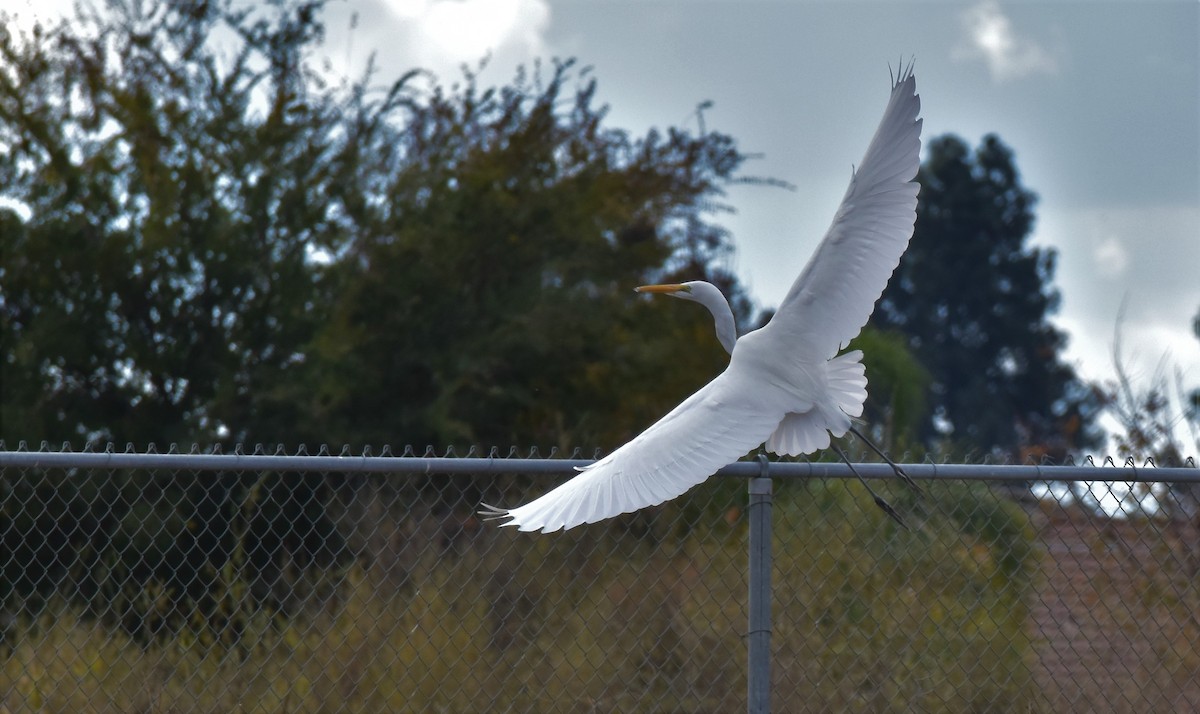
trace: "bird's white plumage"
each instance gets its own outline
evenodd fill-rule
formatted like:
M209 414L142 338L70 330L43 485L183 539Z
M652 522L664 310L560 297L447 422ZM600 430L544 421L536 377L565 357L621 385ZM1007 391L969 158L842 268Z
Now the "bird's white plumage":
M726 371L627 444L585 469L577 476L529 504L506 512L513 519L504 525L515 525L522 531L541 530L547 532L599 520L674 498L701 482L721 467L737 459L765 440L783 417L785 410L782 399L773 408L740 388L735 376Z
M866 322L908 244L914 226L919 185L913 180L919 168L921 120L917 118L921 103L915 92L915 78L909 71L894 87L883 118L821 244L788 292L769 324L762 329L774 332L797 360L829 360L857 335Z
M858 352L836 355L862 329L908 243L915 220L921 125L914 78L910 69L897 80L881 122L824 239L768 324L736 341L728 369L640 435L556 489L526 505L509 510L490 508L486 514L509 519L502 525L551 532L629 512L674 498L764 442L775 453L800 454L829 446L830 435L841 436L850 428L850 418L861 414L866 394L866 380ZM713 313L718 325L728 316L727 303L702 301Z
M827 362L825 371L828 399L814 403L811 409L789 411L765 443L767 450L777 454L795 456L830 447L830 435L838 437L843 436L851 425L851 418L860 416L867 396L865 370L861 362L862 352L855 350L839 356Z

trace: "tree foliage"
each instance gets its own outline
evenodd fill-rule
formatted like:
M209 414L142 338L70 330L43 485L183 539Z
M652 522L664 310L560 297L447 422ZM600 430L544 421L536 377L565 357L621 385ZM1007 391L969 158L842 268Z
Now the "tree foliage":
M481 89L471 73L449 89L414 71L382 91L370 91L373 74L352 85L327 85L307 60L322 33L317 2L237 10L232 4L117 3L109 11L25 36L0 28L0 184L9 209L2 209L4 346L1 436L11 440L230 441L582 443L614 445L717 370L721 357L694 312L654 309L629 291L635 284L681 271L724 284L744 313L749 307L733 277L718 267L729 238L711 219L723 184L733 179L744 158L728 136L671 129L636 138L604 125L605 109L594 104L595 81L565 61L523 73L508 87ZM232 50L218 50L218 31L238 38Z
M114 6L113 16L91 14L24 38L0 27L0 181L5 199L29 212L26 219L9 210L3 216L3 434L7 438L51 439L108 438L142 442L196 439L212 433L216 405L236 403L252 391L290 380L293 355L302 350L314 326L315 275L307 258L308 246L341 230L324 198L337 178L338 115L329 97L310 90L302 51L321 32L307 5L279 11L274 17L254 18L216 4L134 3ZM232 57L221 59L208 42L218 28L236 29L242 42Z
M1058 453L1092 439L1091 424L1096 407L1091 392L1060 357L1067 337L1047 320L1058 307L1059 295L1052 285L1056 257L1053 250L1028 246L1037 196L1022 186L1011 152L996 136L987 136L973 153L957 136L933 138L918 177L922 185L914 236L873 317L873 324L905 334L914 353L932 377L929 399L930 412L919 434L927 444L946 440L961 447L1014 455L1022 453Z
M894 454L909 452L915 456L923 450L919 437L929 413L928 398L931 376L909 348L907 337L902 333L895 331L882 331L868 324L848 347L861 350L869 381L868 396L862 417L869 429L874 432L875 440Z
M720 369L724 359L701 314L653 307L630 290L635 284L681 272L722 282L736 298L741 290L715 259L730 247L723 231L703 219L712 198L743 160L728 137L670 130L636 139L603 125L604 110L593 105L595 81L572 73L571 63L556 63L544 76L541 68L502 89L479 90L473 75L449 93L438 88L421 103L398 100L408 89L399 84L381 104L357 104L355 130L348 139L367 163L358 171L377 178L358 199L342 196L356 229L345 242L330 247L339 258L324 276L335 306L317 334L311 356L315 390L298 396L315 423L335 437L387 441L399 436L417 442L617 444ZM395 112L404 116L392 122L366 121Z

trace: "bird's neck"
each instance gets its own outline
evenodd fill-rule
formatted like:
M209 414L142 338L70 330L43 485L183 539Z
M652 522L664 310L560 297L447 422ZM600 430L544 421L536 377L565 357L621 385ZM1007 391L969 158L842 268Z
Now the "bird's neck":
M714 303L705 303L713 316L716 335L722 346L728 353L732 354L737 339L736 326L732 312L727 302L722 300Z

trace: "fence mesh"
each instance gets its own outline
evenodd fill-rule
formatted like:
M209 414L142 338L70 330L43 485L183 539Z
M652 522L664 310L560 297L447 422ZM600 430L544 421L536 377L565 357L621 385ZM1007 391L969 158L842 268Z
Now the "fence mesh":
M730 711L746 708L746 481L716 478L667 505L554 535L523 534L480 522L473 512L481 500L511 506L543 492L562 477L520 474L436 475L7 467L0 476L0 710L61 712ZM1200 710L1200 539L1194 498L1187 485L925 481L919 495L895 483L876 485L913 527L904 531L873 506L859 482L789 478L774 484L772 698L779 711L1126 712Z

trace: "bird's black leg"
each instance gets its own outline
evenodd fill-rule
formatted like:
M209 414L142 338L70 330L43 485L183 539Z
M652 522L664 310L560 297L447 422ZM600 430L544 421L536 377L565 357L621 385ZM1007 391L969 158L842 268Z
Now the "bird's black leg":
M859 472L844 452L835 444L831 443L831 447L843 460L850 468L853 473L857 476L873 499L876 505L903 527L908 530L908 527L895 509L885 500L874 491L866 480Z
M921 489L911 477L883 451L867 437L853 426L850 426L848 430L865 443L891 467L898 477L902 480L917 493L921 493Z

